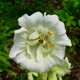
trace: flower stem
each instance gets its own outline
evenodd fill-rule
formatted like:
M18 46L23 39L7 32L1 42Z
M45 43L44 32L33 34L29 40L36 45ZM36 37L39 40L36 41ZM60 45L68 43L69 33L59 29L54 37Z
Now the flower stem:
M54 73L49 73L48 78L48 80L57 80L57 78L56 73L52 72Z
M40 74L39 72L38 76L38 80L47 80L47 73L42 73Z
M58 75L59 80L62 80L62 76Z

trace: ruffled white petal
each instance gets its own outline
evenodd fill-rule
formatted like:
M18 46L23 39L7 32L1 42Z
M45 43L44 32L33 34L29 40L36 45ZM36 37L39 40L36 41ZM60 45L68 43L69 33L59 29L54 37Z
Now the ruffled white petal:
M54 25L53 30L54 33L55 31L55 35L58 35L56 36L61 35L65 33L66 33L65 26L63 22L59 21Z
M37 27L39 25L43 22L43 14L40 12L35 12L37 13L33 13L30 17L31 21L33 24L33 26Z
M55 66L50 70L52 71L49 71L48 75L48 79L51 80L55 80L53 79L58 80L56 79L62 80L62 76L63 76L68 73L69 73L71 68L71 64L69 62L67 57L63 60L63 64L60 66ZM54 77L54 75L55 75L55 76Z
M70 40L66 34L62 34L64 35L56 36L55 39L55 43L60 45L71 46L72 45Z
M62 46L54 48L56 49L56 51L54 51L54 53L51 54L50 56L44 57L44 55L46 55L46 52L48 52L49 51L42 48L39 48L37 49L37 60L34 59L35 58L34 55L31 50L30 47L27 46L27 53L26 53L26 51L25 51L25 54L29 54L32 57L29 59L27 58L28 55L26 56L24 55L24 53L21 52L21 53L16 56L16 58L14 58L16 62L19 63L20 62L21 63L21 66L24 66L25 69L28 69L32 71L36 71L41 73L41 72L49 71L53 66L56 66L56 65L61 65L63 61L62 59L64 57L64 53L61 53L64 52L64 49L63 49L64 47ZM24 55L24 57L22 58L20 57L20 54L21 54L21 56ZM59 53L58 55L56 51L58 51ZM61 50L61 52L59 52L59 50ZM61 57L60 55L62 55ZM60 48L61 47L61 48ZM59 48L60 48L60 49ZM61 50L62 49L62 50ZM18 57L19 56L19 57ZM21 59L20 58L21 58ZM25 64L26 63L26 64ZM33 65L33 66L32 65Z
M43 58L43 55L41 58L41 54L39 60L39 61L33 59L29 56L25 53L27 52L23 52L23 54L19 55L19 58L18 55L15 59L15 61L19 63L19 61L23 69L29 69L31 71L35 71L40 73L48 71L54 66L52 65L61 65L63 60L58 58L59 57L53 56L55 57L50 56L52 57L49 57L45 58L47 57ZM20 57L21 55L22 57L23 58ZM38 54L39 54L39 53L38 52ZM25 56L25 54L26 54L26 55ZM18 59L17 60L17 58L18 58ZM21 59L20 60L20 58L21 58Z
M54 48L53 53L52 54L62 59L65 57L65 51L66 47L63 45L56 45Z
M59 21L58 16L54 14L55 15L48 15L44 16L43 26L44 24L47 28L47 26L50 27L50 26L54 27L55 24Z
M46 57L48 54L51 53L51 51L52 49L51 48L46 49L43 46L40 46L38 47L37 52L38 52L43 55L43 57ZM40 57L40 56L37 56L37 57ZM36 58L39 59L39 58ZM38 53L37 53L38 54Z
M25 53L30 55L31 57L32 58L33 58L33 54L32 54L30 49L30 45L27 45L26 48L26 52Z
M14 44L10 51L9 57L12 58L16 57L16 55L21 53L21 52L25 50L26 45L26 41L25 40L27 37L26 31L28 31L26 29L22 27L23 28L19 28L21 29L15 31L14 42Z
M47 56L45 61L48 66L49 64L50 70L53 66L57 66L58 65L59 66L63 64L63 59L60 58L55 55L51 54L52 55Z
M27 31L28 30L23 27L19 28L21 29L15 30L14 34L15 33L16 34L20 34Z
M27 37L27 30L26 29L22 27L23 28L21 28L17 30L15 30L14 41L14 45L15 43L18 47L18 45L21 46L25 46L26 41Z
M23 15L23 16L18 19L18 22L19 26L24 27L28 27L29 23L30 25L30 20L28 15L26 14Z
M45 67L41 67L45 65L44 64L41 59L41 62L38 63L38 62L33 59L33 60L29 58L24 58L24 60L20 62L20 66L21 65L23 69L29 69L31 71L37 72L41 72L41 70ZM45 69L44 70L45 72Z
M63 76L68 73L70 73L71 65L71 63L69 63L67 56L64 61L64 64L62 66L58 67L58 71L57 69L56 74Z
M25 60L23 59L27 56L24 52L23 50L19 55L18 53L14 59L15 62L19 63L23 60Z
M25 48L19 47L18 45L18 47L15 45L14 44L10 51L9 56L11 58L17 57L15 56L18 54L19 54L24 51Z
M18 19L19 26L22 26L26 28L29 27L33 27L38 25L38 23L39 25L41 21L42 23L43 17L42 13L38 12L35 13L30 16L29 16L26 14L25 14L21 17Z
M36 58L38 62L39 62L44 59L42 51L44 51L40 49L42 48L40 46L37 50L37 54Z
M71 67L71 62L70 64L67 56L65 59L65 63L70 70Z

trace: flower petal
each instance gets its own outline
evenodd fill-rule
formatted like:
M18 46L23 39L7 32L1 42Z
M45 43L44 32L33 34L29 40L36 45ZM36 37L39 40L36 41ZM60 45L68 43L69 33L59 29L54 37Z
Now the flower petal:
M27 27L30 23L30 20L28 15L26 14L23 15L23 16L18 19L18 22L19 26L23 27Z
M59 21L54 25L53 30L54 33L55 31L55 35L58 35L56 36L61 35L65 33L66 33L65 26L63 22Z
M27 31L28 30L23 27L19 28L21 29L15 30L15 34L20 34Z
M15 62L20 63L23 59L24 61L25 56L26 56L28 55L24 54L24 51L22 52L19 54L18 53L14 59Z
M71 67L71 63L69 63L68 58L65 58L64 63L62 66L58 67L58 71L57 69L56 74L64 76L66 74L70 72Z
M24 59L24 60L20 62L21 67L24 69L29 69L30 71L37 72L43 72L41 70L44 68L42 67L43 65L42 59L40 63L39 61L39 63L33 59L31 59L27 57L25 58Z
M43 19L43 14L40 12L35 12L37 13L33 13L30 17L30 18L32 22L36 27L42 23Z
M27 44L32 45L36 45L39 41L39 39L32 41L27 41Z
M60 58L53 54L49 55L48 55L45 60L45 64L49 65L50 70L53 66L59 66L63 64L63 59Z
M25 28L29 27L33 27L38 25L38 23L39 25L41 21L42 22L43 17L42 13L38 12L35 13L30 16L29 16L26 14L25 14L21 17L18 19L19 25L25 27Z
M62 45L55 45L53 50L52 54L62 59L65 57L65 51L66 47Z
M46 49L42 46L39 46L37 50L37 57L37 61L39 59L38 56L39 58L41 54L44 58L45 57L49 54L50 54L51 50L51 48ZM38 54L39 54L40 54L39 57ZM39 60L39 61L40 61L41 60Z
M38 38L39 36L38 32L36 31L32 33L28 36L30 38L28 39L33 39L33 40Z
M44 16L44 19L43 24L47 26L48 24L48 27L52 26L52 27L59 21L58 16L54 14L55 15L48 15Z
M43 61L43 55L42 51L44 50L40 49L43 47L39 46L37 50L37 54L36 58L39 63L42 59Z
M72 45L70 40L67 36L66 34L62 34L64 35L56 36L55 39L56 44L68 46L71 46Z
M45 57L43 58L43 55L38 51L37 53L38 53L38 59L39 61L36 60L34 59L33 58L27 55L25 51L23 54L21 54L23 56L21 59L19 59L20 57L17 56L16 58L18 58L18 59L16 59L17 60L17 62L20 62L21 67L22 66L23 69L29 69L31 71L39 72L39 73L46 72L46 71L49 71L53 66L60 65L63 63L63 60L57 57L55 55L52 55L50 57L47 57L47 58ZM25 58L23 59L23 58ZM30 54L31 54L31 53ZM26 55L25 54L26 54Z
M67 63L68 68L71 68L71 62L70 64L67 56L65 59L65 65Z
M20 30L15 30L14 43L15 44L21 46L25 46L27 37L27 30L22 27L23 28L18 29Z
M24 48L18 47L15 45L14 44L10 51L9 56L11 58L17 57L16 56L16 55L22 53L20 52L24 51Z
M36 27L36 30L42 34L48 34L46 33L50 30L48 28L43 26L44 25L38 25L40 26Z
M16 57L16 55L21 53L21 52L25 50L26 43L25 40L27 37L26 33L24 32L26 31L23 27L20 29L15 31L14 42L14 44L10 51L9 57L12 58Z
M26 49L27 47L27 54L29 54L33 59L33 54L32 54L30 49L30 45L27 44Z

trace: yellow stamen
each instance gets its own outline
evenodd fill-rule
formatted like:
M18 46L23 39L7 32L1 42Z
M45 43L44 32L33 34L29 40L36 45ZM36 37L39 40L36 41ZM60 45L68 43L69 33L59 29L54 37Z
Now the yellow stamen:
M52 32L48 31L48 35L51 36L52 34Z
M49 44L50 47L54 47L54 44Z
M34 41L40 38L35 38L37 39L27 39L30 41Z
M41 41L43 39L43 35L41 33L39 37L40 39Z
M44 39L42 44L43 46L47 44L47 43Z

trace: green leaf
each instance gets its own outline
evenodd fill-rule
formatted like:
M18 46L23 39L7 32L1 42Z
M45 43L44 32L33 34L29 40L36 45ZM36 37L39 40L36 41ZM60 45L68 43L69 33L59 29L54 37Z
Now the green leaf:
M2 72L1 68L0 71L1 72Z
M69 21L67 21L66 24L66 26L71 26L71 22Z
M5 70L9 73L8 74L15 76L16 76L16 73L15 72L10 70Z
M7 61L5 57L1 56L0 57L0 66L2 69L3 67L5 71L5 68L10 67L10 63Z
M37 78L34 74L33 76L33 79L36 80L37 80Z
M73 0L74 2L74 3L73 7L77 8L79 6L79 2L77 0Z
M57 11L56 9L55 13L59 15L59 16L62 21L66 21L67 13L63 10L59 10Z
M39 73L38 76L38 80L47 80L47 73Z
M78 21L78 25L80 26L80 18Z

